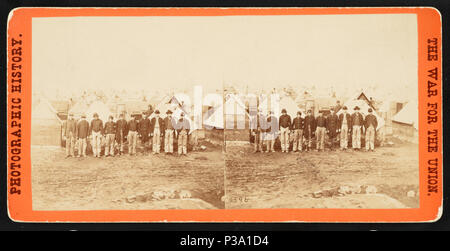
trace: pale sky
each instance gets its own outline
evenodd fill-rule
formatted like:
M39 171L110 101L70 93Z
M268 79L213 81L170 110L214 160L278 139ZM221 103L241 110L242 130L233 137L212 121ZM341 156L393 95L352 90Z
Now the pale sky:
M91 17L33 18L32 43L32 74L33 88L50 92L56 89L72 91L82 88L139 90L144 89L180 90L189 89L194 85L202 85L208 91L222 88L223 83L241 86L249 85L250 89L271 88L289 84L295 87L314 85L318 89L327 89L332 85L336 90L365 88L375 85L387 93L403 92L412 97L417 97L417 57L418 52L417 37L417 18L415 14L373 14L369 15L313 15L291 16L239 16L205 17Z

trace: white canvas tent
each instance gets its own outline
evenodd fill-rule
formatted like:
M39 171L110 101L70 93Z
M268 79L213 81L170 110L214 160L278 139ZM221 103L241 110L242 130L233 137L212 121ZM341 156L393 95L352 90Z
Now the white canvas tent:
M69 113L73 113L75 118L79 119L83 113L84 115L87 110L88 110L89 106L88 106L86 101L82 100L78 102L69 109Z
M418 129L418 106L417 102L412 101L408 103L393 117L392 121L409 125L413 126L417 131Z
M86 112L86 118L89 122L90 121L93 119L93 114L96 113L100 116L99 117L103 122L104 124L107 120L108 122L108 117L113 114L112 112L106 104L101 101L94 101L89 107Z
M368 113L368 110L370 107L368 103L364 100L358 99L360 100L353 99L352 100L348 100L342 105L347 107L348 109L348 113L353 114L354 112L354 107L357 106L360 108L360 113L364 115L365 117ZM377 119L378 125L376 129L378 130L384 126L385 124L385 120L375 111L373 111L373 113L376 117ZM342 108L337 114L338 116L343 113L343 112Z
M31 136L31 145L60 146L61 142L61 128L62 122L58 116L56 111L47 100L42 99L32 107Z

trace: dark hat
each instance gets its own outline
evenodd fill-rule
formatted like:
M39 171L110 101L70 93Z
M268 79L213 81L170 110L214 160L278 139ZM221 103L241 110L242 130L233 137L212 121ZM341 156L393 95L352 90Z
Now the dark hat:
M184 115L183 111L180 115L180 116L184 116Z
M356 107L355 105L354 110L360 110L360 109L357 105Z
M349 109L345 106L344 105L342 109L344 110L346 110Z
M303 113L300 111L298 111L297 114L300 115Z
M99 116L96 112L95 114L94 112L93 117L99 117Z
M372 112L373 111L371 107L370 109L369 107L368 112Z
M286 109L283 108L281 112L283 113L287 113Z
M160 111L159 110L155 110L155 114L160 114Z
M110 114L109 119L113 119L115 118L111 115Z
M172 114L173 112L171 110L167 110L166 114Z

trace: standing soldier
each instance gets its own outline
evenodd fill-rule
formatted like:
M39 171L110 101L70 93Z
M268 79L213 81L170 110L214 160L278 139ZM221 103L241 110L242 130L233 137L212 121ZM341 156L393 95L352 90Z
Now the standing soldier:
M138 129L141 140L141 142L143 149L143 153L146 154L147 152L147 147L149 143L150 125L150 120L148 117L149 115L144 112L142 114L142 118L139 122L138 125Z
M72 113L69 113L68 116L64 129L64 136L66 143L66 158L70 157L74 157L74 147L76 139L76 134L77 124L74 118Z
M359 150L361 147L361 136L362 126L364 122L364 120L362 114L358 111L361 109L357 106L354 107L354 112L352 115L352 146L354 150Z
M116 131L116 123L114 123L113 118L113 116L109 116L109 121L105 123L104 129L104 133L106 137L105 156L106 157L108 157L110 154L113 158L114 154L114 147Z
M301 111L298 111L297 113L297 117L293 119L293 122L291 127L294 133L293 146L293 152L297 152L297 148L300 153L302 151L303 137L304 120L301 116Z
M280 137L282 153L283 152L289 153L289 146L290 145L289 136L291 125L291 118L289 114L288 116L286 109L282 109L282 114L279 119L279 123Z
M137 136L138 122L136 119L136 116L132 116L132 119L128 122L127 126L128 134L127 138L128 142L128 151L130 156L132 155L136 155Z
M262 120L264 120L263 122L265 125L265 118L263 118L264 116L261 111L262 110L258 110L258 112L256 116L255 117L256 128L251 128L251 133L254 138L254 153L258 152L259 151L263 151L262 147L263 137L263 129L261 123Z
M322 151L324 150L325 136L327 125L327 121L323 114L323 111L321 111L320 110L319 115L316 119L316 126L317 124L316 131L316 150L318 151Z
M311 149L313 135L315 131L315 119L313 115L311 110L308 110L307 115L304 120L304 127L303 132L305 136L307 146L306 151L312 150Z
M78 141L78 157L86 157L87 138L89 135L89 124L86 120L86 115L82 114L81 119L77 124L76 135L76 137Z
M340 139L340 149L343 150L347 150L348 146L348 133L351 132L352 125L352 121L351 116L347 111L348 108L345 106L341 109L343 109L343 114L342 112L339 116Z
M92 137L92 145L94 157L99 157L100 159L101 151L101 140L103 132L103 123L101 119L99 119L99 117L97 113L92 114L94 118L91 122L90 131L90 133Z
M185 156L187 153L187 146L188 136L190 128L190 124L188 120L184 118L184 113L181 113L181 117L178 122L177 126L178 142L178 154L180 155L184 154Z
M339 119L337 115L336 114L337 111L336 108L335 109L331 109L331 113L327 118L327 128L329 137L330 145L330 149L333 150L334 150L334 146L337 134L337 132L339 128Z
M169 110L166 113L167 115L163 122L164 126L164 150L166 154L173 154L173 144L174 130L176 123L172 116L172 112L173 111Z
M339 100L338 101L337 99L336 104L334 108L334 110L337 114L339 111L342 107Z
M267 119L266 139L266 153L271 152L275 152L274 147L275 141L277 137L279 127L278 123L278 119L274 116L274 112L272 111L271 110Z
M124 148L125 138L127 134L127 122L124 118L124 114L122 112L119 116L119 120L117 120L116 125L116 141L119 147L119 155L122 155L124 152Z
M369 114L365 117L365 121L364 124L366 132L365 137L365 146L367 151L374 151L374 146L376 129L378 125L377 119L375 115L371 114L373 112L371 108L368 109Z
M164 123L163 119L159 117L160 112L159 110L155 110L155 117L152 118L150 125L150 135L153 136L152 142L152 146L153 154L155 154L160 153L161 143L161 138L164 132L163 133L164 127Z

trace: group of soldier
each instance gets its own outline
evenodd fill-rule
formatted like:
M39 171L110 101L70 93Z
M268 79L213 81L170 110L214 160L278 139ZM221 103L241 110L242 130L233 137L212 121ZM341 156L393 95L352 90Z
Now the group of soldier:
M358 106L354 106L354 114L349 114L347 106L342 107L343 112L338 117L337 113L341 108L336 108L330 109L330 114L325 117L325 111L321 110L316 118L309 109L305 118L299 110L296 117L292 119L287 113L286 109L282 109L282 114L278 119L272 111L266 116L259 110L255 129L250 130L254 139L254 152L263 152L263 146L266 145L266 152L275 152L274 146L275 140L279 137L281 144L281 152L289 153L290 143L292 140L292 152L310 151L314 137L316 142L316 151L325 151L325 135L328 134L328 139L330 143L330 150L335 150L335 142L339 141L340 149L344 151L348 149L349 135L351 135L351 145L354 150L361 150L361 136L365 132L365 147L367 151L374 151L376 129L378 125L377 119L373 112L372 108L368 108L368 114L364 117Z
M189 120L181 112L179 120L172 117L172 110L167 110L165 118L160 117L160 110L154 110L154 116L150 119L150 114L146 112L142 112L142 118L138 120L136 114L132 114L132 117L128 122L122 112L116 122L111 115L107 122L103 123L98 114L94 112L92 121L89 123L86 119L86 115L81 115L81 119L77 121L74 117L72 113L68 114L68 118L64 127L64 136L66 143L66 157L74 157L75 145L78 144L78 153L77 157L86 157L86 151L88 139L92 147L93 157L101 157L102 142L104 146L104 155L113 157L117 151L118 156L125 153L124 148L126 142L128 146L128 155L136 155L136 148L139 137L144 148L144 153L147 153L151 142L153 155L161 153L161 142L165 143L163 151L167 154L173 154L174 150L174 137L178 138L178 155L187 155L187 147L190 124Z

